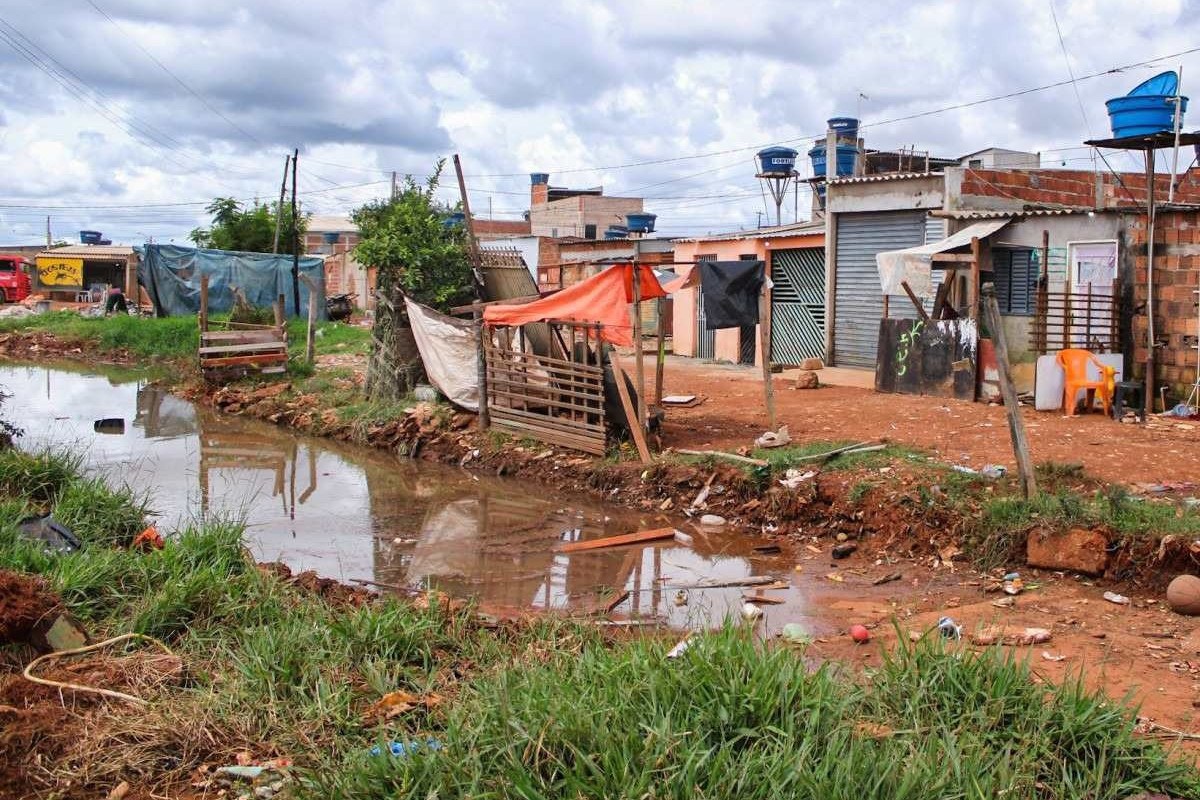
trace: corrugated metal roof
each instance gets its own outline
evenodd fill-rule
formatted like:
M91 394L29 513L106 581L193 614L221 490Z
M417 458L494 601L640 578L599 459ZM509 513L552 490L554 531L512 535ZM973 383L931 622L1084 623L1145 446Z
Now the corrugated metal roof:
M941 172L909 172L907 173L886 173L871 175L840 177L827 182L832 185L852 184L878 182L912 179L919 178L941 177L945 174Z
M823 234L825 229L825 221L806 221L800 223L737 231L720 234L678 239L678 242L730 241L734 240L761 239L787 236L813 234Z
M1056 209L1032 209L1020 211L1010 210L970 210L948 211L933 211L929 213L934 216L951 218L961 220L980 220L1006 218L1019 218L1037 216L1057 216L1089 213L1089 209L1054 208Z
M114 258L125 259L134 254L134 248L130 246L108 245L79 245L68 245L38 252L37 257L61 257L65 256L74 257L110 259Z

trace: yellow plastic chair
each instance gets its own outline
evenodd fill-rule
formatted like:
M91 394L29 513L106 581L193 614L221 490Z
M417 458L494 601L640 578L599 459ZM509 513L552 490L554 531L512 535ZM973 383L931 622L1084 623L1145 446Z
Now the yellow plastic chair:
M1057 354L1056 361L1065 372L1064 401L1064 410L1067 416L1075 416L1077 395L1081 390L1086 391L1087 408L1091 409L1094 404L1095 394L1099 391L1105 414L1110 416L1115 383L1115 368L1104 364L1092 352L1082 349L1064 349ZM1096 365L1100 373L1100 380L1091 380L1088 376L1088 361Z

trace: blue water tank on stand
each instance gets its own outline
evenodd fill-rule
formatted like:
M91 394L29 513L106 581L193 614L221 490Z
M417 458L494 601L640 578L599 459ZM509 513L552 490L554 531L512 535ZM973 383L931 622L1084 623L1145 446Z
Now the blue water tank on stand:
M634 233L649 233L653 232L657 215L649 213L631 213L626 215L626 226L629 232Z
M92 245L99 244L103 236L102 232L91 230L80 230L79 233L80 242L83 244L88 244Z
M856 146L839 144L836 148L836 175L840 177L853 174L855 161L858 151ZM813 171L813 177L823 177L826 173L826 152L825 143L821 142L808 151Z
M628 238L629 231L622 226L610 226L604 233L604 239L608 240L623 239Z
M1178 90L1178 77L1173 70L1155 76L1137 86L1125 96L1107 100L1106 105L1114 138L1149 135L1174 130L1175 100ZM1180 97L1180 124L1182 128L1184 113L1187 107L1187 97Z
M834 131L839 139L848 139L856 143L858 138L859 120L855 118L845 117L835 117L827 120L828 129Z
M530 173L531 185L539 185L548 184L549 178L549 173Z
M798 152L790 148L779 146L774 146L759 151L756 156L759 163L760 174L771 175L790 175L794 172Z
M325 244L331 245L337 243L340 236L340 234L336 232L326 232L322 234L322 239Z

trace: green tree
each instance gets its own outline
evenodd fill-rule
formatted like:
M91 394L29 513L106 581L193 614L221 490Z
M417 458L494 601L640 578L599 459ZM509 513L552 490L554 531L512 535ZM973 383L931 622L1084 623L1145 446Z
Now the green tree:
M353 252L358 261L376 269L378 296L366 388L369 397L394 401L409 393L424 371L406 312L403 296L444 311L472 298L472 273L464 228L445 224L446 217L453 209L434 198L444 164L443 159L422 186L406 175L401 191L391 198L368 203L351 214L362 239Z
M217 198L204 209L212 218L211 226L207 228L196 228L189 235L189 239L199 247L236 251L266 253L272 252L276 226L276 215L272 206L256 201L248 208L233 198ZM285 203L280 221L279 253L293 254L292 220L291 207ZM297 237L303 253L303 240L307 225L307 217L299 215Z
M351 214L362 239L353 252L358 262L377 268L377 288L388 297L395 288L418 302L442 310L469 301L473 294L471 269L465 232L462 225L447 226L444 221L453 208L436 200L434 196L444 164L444 160L438 162L434 174L421 185L410 176L405 177L401 191L392 199L372 201Z

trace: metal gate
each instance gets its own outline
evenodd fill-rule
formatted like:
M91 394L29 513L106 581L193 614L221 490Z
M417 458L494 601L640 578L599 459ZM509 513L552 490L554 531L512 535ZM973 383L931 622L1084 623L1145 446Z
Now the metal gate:
M797 365L807 358L824 358L825 304L825 248L798 248L774 251L771 256L771 275L774 286L771 291L771 361L787 365Z
M695 291L697 302L697 319L696 358L711 360L715 358L715 330L707 330L703 293L698 286ZM715 261L717 257L713 255L697 255L697 261Z
M877 253L922 245L926 239L926 211L904 211L900 212L849 213L838 215L836 241L836 270L833 363L838 366L874 369L883 305L883 298L875 257ZM905 297L905 302L890 303L889 316L915 319L916 313Z

